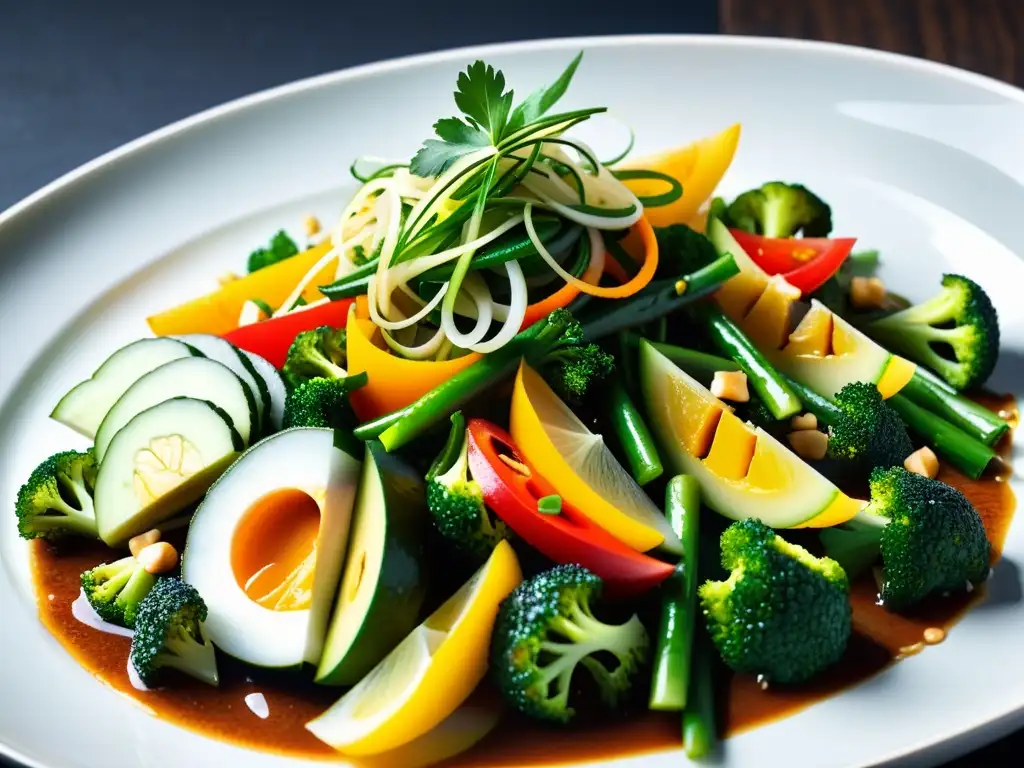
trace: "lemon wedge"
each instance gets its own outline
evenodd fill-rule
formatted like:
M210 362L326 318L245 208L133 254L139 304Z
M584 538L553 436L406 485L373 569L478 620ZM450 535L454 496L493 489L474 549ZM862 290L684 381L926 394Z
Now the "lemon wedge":
M503 711L499 697L492 691L482 687L477 689L464 704L437 726L418 738L393 750L372 756L359 758L358 768L426 768L465 752L477 744L495 728L499 722Z
M677 223L686 223L703 232L703 213L700 209L710 198L731 164L737 148L741 131L741 124L735 124L715 135L703 138L683 147L623 163L622 169L646 169L664 173L678 180L683 187L683 195L677 200L665 206L645 208L645 215L653 226L665 226ZM646 179L631 179L623 182L635 195L650 196L664 193L667 187L664 182Z
M681 543L664 516L608 449L600 435L592 433L559 398L534 370L523 362L518 372L513 393L510 420L511 433L523 455L536 467L540 468L562 498L577 508L610 534L638 551L646 551L658 547L670 553L681 554Z
M355 756L379 755L410 743L432 730L459 708L482 680L487 670L490 634L501 602L523 579L516 556L507 542L502 541L477 573L401 643L361 681L323 714L305 725L311 733L340 752Z

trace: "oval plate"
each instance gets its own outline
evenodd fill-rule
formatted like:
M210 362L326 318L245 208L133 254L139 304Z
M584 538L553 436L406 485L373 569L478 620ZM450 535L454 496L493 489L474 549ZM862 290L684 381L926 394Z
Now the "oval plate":
M607 105L637 131L637 154L682 144L738 121L745 125L740 151L722 189L728 195L775 177L802 181L834 206L837 230L883 251L885 281L916 300L931 293L942 270L964 271L989 289L1002 318L1005 347L991 386L1020 395L1024 371L1024 266L1014 254L1024 254L1024 151L1024 92L986 78L927 62L843 46L728 37L633 37L546 41L461 50L380 63L303 81L236 101L160 130L84 166L0 215L0 510L0 692L0 752L28 765L49 768L114 768L236 764L265 768L301 765L298 761L217 742L162 722L100 684L71 658L37 621L26 552L10 514L19 485L42 456L82 442L46 416L61 394L92 371L111 350L148 332L145 315L214 289L220 271L241 267L244 254L279 226L295 226L307 212L332 223L353 188L346 169L358 153L409 158L438 117L447 116L457 71L479 56L505 71L519 94L551 80L581 47L588 52L565 101L567 106ZM726 742L723 760L727 766L761 766L775 754L790 768L868 765L882 762L935 763L1001 735L1024 722L1024 611L1018 567L1024 556L1024 531L1013 526L986 604L974 610L942 644L831 700ZM612 760L616 768L678 766L685 758L676 753Z

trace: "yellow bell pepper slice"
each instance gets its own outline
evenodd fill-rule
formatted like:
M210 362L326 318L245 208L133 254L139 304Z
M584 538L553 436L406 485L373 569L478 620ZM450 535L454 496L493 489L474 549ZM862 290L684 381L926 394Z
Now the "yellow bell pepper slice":
M518 559L507 541L502 541L493 551L489 559L465 585L416 629L360 682L324 713L305 725L315 736L344 754L353 756L378 755L408 744L434 729L462 705L485 676L488 666L490 637L501 602L523 581Z
M683 194L679 199L665 206L645 208L645 215L653 226L658 227L678 223L694 224L702 230L700 209L711 197L733 160L741 134L741 124L734 124L718 134L698 140L684 147L629 161L622 165L623 169L647 169L666 174L678 180L683 185ZM650 196L665 193L665 182L645 179L637 179L622 182L637 196Z
M398 357L389 352L380 338L377 328L371 320L360 318L359 301L351 308L347 324L346 351L349 375L367 372L368 383L350 394L351 404L361 420L369 420L405 407L481 358L479 354L473 353L448 361L410 360Z
M221 335L237 328L242 307L249 299L260 299L275 308L285 301L299 282L331 248L328 240L304 252L225 284L219 290L147 318L148 324L155 335L162 336L198 333ZM307 301L311 302L324 298L317 287L333 280L335 269L334 264L327 264L317 275L302 294Z

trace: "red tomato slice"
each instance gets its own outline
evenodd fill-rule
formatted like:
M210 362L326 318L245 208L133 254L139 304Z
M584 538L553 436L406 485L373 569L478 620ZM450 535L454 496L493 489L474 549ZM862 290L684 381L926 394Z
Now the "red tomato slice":
M545 514L538 511L538 500L557 493L553 486L536 471L517 450L511 436L498 426L482 419L472 419L468 425L468 456L471 476L480 485L485 504L528 544L558 564L575 563L586 568L604 580L607 593L613 596L636 595L650 590L672 575L675 570L673 565L636 551L624 544L591 521L587 516L563 500L560 514ZM502 456L512 459L514 463L506 463Z
M222 337L240 348L263 357L280 370L284 365L289 347L299 333L325 325L340 329L346 325L352 299L346 299L291 313L234 329Z
M770 275L782 274L788 282L798 288L806 295L816 290L837 272L852 251L856 238L769 238L736 229L729 229L735 239L755 263Z

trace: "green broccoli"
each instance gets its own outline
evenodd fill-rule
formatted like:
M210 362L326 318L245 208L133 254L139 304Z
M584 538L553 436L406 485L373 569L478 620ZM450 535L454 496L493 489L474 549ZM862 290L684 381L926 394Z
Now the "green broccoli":
M85 452L67 451L52 455L36 467L18 493L15 506L19 533L25 539L41 538L54 540L67 536L85 536L94 538L98 536L93 499L93 495L98 467L93 454L91 450Z
M545 379L563 399L576 403L586 396L593 384L608 377L615 370L614 358L595 343L583 344L583 328L566 309L559 309L549 315L546 325L541 329L525 352L526 359Z
M283 230L279 230L271 239L268 247L258 248L249 254L247 267L249 273L270 266L293 256L299 252L297 245Z
M991 375L999 354L1000 333L997 313L985 291L976 283L961 275L947 274L942 277L942 291L928 300L869 323L866 327L869 334L893 351L935 371L953 387L961 391L981 386Z
M204 636L203 623L207 617L207 606L195 588L177 578L163 577L158 580L139 607L135 620L135 630L130 649L129 660L142 682L151 686L157 684L165 668L173 668L214 686L220 684L213 645Z
M451 416L452 426L447 443L427 474L427 504L435 527L445 539L452 542L460 550L481 562L486 559L501 540L510 538L510 532L505 523L494 516L485 505L480 487L469 475L467 430L462 412L457 412Z
M895 467L886 470L876 469L871 478L871 502L849 523L822 531L821 538L827 553L855 573L867 569L881 556L884 570L880 596L887 607L899 611L918 603L931 593L963 590L968 583L979 584L988 576L990 545L980 515L961 492L941 482Z
M814 557L803 548L787 542L759 520L749 519L731 524L721 536L721 562L731 573L726 581L707 581L698 590L711 637L725 663L737 672L759 676L773 683L797 683L808 679L839 660L843 654L852 630L848 580L844 571L834 560Z
M148 573L134 556L128 556L113 562L99 565L82 573L81 578L82 589L89 603L98 615L105 621L130 628L134 628L137 613L142 600L149 594L156 581L156 577Z
M594 616L591 604L600 597L603 581L589 571L575 564L556 566L521 583L502 604L492 636L491 669L503 698L510 706L531 717L552 722L567 723L576 713L569 701L573 674L579 664L586 669L597 685L601 701L610 708L621 706L649 660L649 636L637 615L622 625L607 624ZM615 659L610 669L602 656Z
M677 278L682 275L692 273L709 265L719 257L715 247L705 235L684 224L675 224L658 228L655 231L659 246L659 259L658 276Z
M831 210L828 204L803 185L774 181L740 194L725 210L726 215L723 224L767 237L784 238L793 237L800 233L807 237L827 237L832 229ZM721 214L721 204L713 205L713 210Z
M290 345L282 372L288 385L293 389L309 379L320 377L331 379L343 378L347 376L346 333L345 329L337 329L327 326L322 326L315 329L299 333Z
M350 428L355 422L355 417L349 402L349 393L367 384L368 375L364 372L359 374L337 378L316 377L301 383L287 394L283 417L283 428L304 427L335 428Z
M902 465L907 456L913 451L913 446L901 417L883 398L874 383L854 382L845 385L831 402L800 383L787 379L805 407L827 426L829 436L827 457L865 478L876 468L887 468Z

